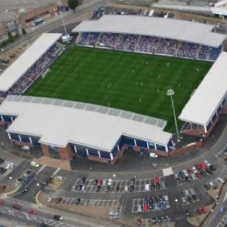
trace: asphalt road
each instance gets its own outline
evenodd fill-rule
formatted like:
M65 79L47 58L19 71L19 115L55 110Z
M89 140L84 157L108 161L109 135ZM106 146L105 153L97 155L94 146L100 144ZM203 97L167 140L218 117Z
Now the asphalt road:
M67 213L63 211L59 211L55 209L46 207L40 207L34 204L24 201L13 198L9 198L5 200L5 204L0 207L1 212L0 216L8 218L29 224L37 226L39 224L44 222L50 226L57 227L104 227L108 226L112 227L116 227L119 225L108 223L104 221L92 219L87 217L83 217L79 215L75 214ZM53 220L53 216L56 214L60 215L65 219L61 222ZM14 204L18 204L22 207L19 211L12 208L13 203ZM28 214L29 210L34 210L36 211L36 215L32 215Z
M36 37L45 32L47 32L57 28L62 24L61 19L61 17L58 17L53 20L49 21L48 20L45 24L41 25L34 30L29 32L26 36L22 36L17 40L13 43L9 45L4 48L4 51L9 50L17 46L34 39ZM107 2L111 0L92 0L78 7L75 12L70 11L64 14L64 19L66 24L67 23L72 20L77 18L88 12L92 11L97 8L101 7Z

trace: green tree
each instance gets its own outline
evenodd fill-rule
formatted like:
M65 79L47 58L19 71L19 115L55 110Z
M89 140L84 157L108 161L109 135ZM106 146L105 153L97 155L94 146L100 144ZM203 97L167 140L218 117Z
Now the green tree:
M74 12L76 8L79 4L79 0L68 0L68 4L69 8L73 10Z
M14 42L14 39L11 33L11 32L8 31L8 38L9 42Z
M24 27L22 29L22 34L24 35L28 34L27 33Z

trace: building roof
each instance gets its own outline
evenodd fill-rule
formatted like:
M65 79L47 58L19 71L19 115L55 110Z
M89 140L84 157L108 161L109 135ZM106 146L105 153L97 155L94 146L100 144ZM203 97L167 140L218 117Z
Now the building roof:
M73 32L106 32L115 33L132 34L161 37L178 40L216 47L218 47L222 44L225 39L225 35L219 34L212 32L214 26L201 23L172 19L151 17L122 15L104 15L98 20L92 20L83 22L73 29Z
M16 133L27 135L40 137L40 143L58 147L64 147L69 143L73 143L98 149L110 152L120 137L123 134L131 137L144 140L152 143L156 143L160 145L167 145L172 135L169 133L162 131L162 126L154 125L137 120L128 119L123 117L113 115L92 110L88 108L78 108L76 101L74 106L66 104L68 101L52 99L21 96L8 96L0 106L0 114L5 115L18 116L15 121L11 124L7 130L7 132Z
M179 117L180 120L206 126L210 121L210 120L219 106L223 99L226 95L227 91L227 75L226 77L227 69L227 53L223 52L221 54L207 74L188 102L185 106L181 113Z
M5 92L9 90L29 69L44 53L60 38L62 34L58 33L43 33L37 40L11 65L0 75L0 91Z

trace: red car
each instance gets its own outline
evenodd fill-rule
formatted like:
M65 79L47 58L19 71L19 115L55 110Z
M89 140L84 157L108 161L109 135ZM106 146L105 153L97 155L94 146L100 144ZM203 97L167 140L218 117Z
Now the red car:
M160 181L159 177L155 177L154 180L155 184L159 184L160 182Z
M97 186L102 186L102 180L100 179L98 179Z
M62 200L62 198L56 198L55 201L56 204L59 204Z
M202 176L199 172L197 173L196 174L197 178L201 179L202 177Z
M205 207L203 207L200 209L203 214L207 213L207 211Z
M188 174L192 174L194 172L190 169L187 170Z
M5 201L4 200L0 200L0 205L4 205Z
M36 215L36 211L34 210L29 210L28 213L32 215Z
M5 185L1 185L0 190L3 191L8 187Z
M148 212L149 208L148 203L144 203L143 207L143 211L146 212Z

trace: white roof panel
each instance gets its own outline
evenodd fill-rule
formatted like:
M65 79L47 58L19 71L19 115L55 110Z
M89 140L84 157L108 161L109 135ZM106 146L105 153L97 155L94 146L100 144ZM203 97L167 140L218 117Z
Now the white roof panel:
M119 116L115 116L73 107L67 107L62 105L46 104L44 101L37 103L34 97L32 102L26 102L22 95L19 100L14 100L13 96L8 96L0 107L0 114L12 115L16 115L18 116L15 121L11 124L7 130L8 132L39 136L41 143L59 147L65 147L70 142L110 152L122 134L123 134L150 142L154 142L166 146L171 138L171 134L163 131L160 127L145 123L123 118Z
M37 40L11 65L0 75L0 91L5 92L9 90L28 70L52 45L60 38L62 34L58 33L43 33Z
M225 38L225 35L219 34L212 32L214 26L201 23L173 19L152 17L121 15L104 15L98 20L92 20L83 22L73 29L73 32L105 32L116 33L133 34L160 37L179 40L189 42L205 45L216 47L219 47L223 42Z
M216 61L190 99L180 114L179 119L183 121L195 123L201 125L207 125L222 101L226 95L227 91L227 75L226 77L227 69L227 53L223 52Z

